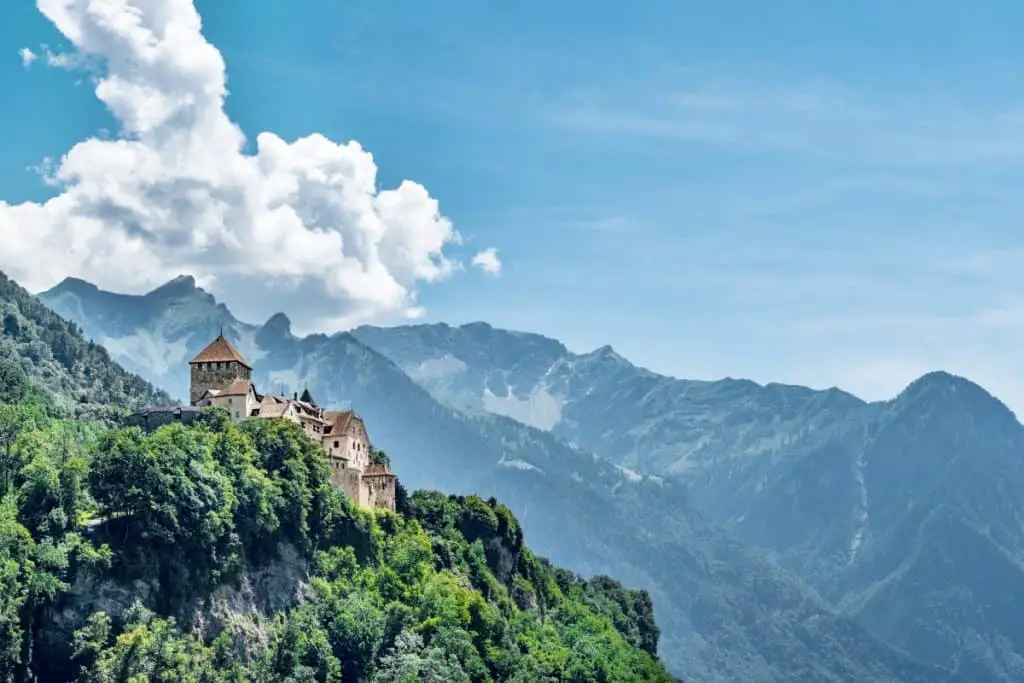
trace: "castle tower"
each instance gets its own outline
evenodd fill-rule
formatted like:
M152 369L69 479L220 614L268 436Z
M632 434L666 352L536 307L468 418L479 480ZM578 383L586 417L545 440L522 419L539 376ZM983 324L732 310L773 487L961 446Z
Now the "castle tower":
M251 380L252 367L221 333L190 362L191 379L190 386L190 404L195 405L208 390L221 388L236 380Z

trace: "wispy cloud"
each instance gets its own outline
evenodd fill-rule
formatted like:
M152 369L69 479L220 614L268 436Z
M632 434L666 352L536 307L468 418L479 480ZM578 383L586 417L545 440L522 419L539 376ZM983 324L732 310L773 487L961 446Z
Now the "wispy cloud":
M628 92L577 91L535 113L541 120L579 133L645 137L670 142L692 142L736 146L755 151L800 154L834 161L947 166L981 163L1024 164L1024 108L986 106L972 103L968 105L939 95L918 98L884 97L820 81L802 85L691 85L638 87Z

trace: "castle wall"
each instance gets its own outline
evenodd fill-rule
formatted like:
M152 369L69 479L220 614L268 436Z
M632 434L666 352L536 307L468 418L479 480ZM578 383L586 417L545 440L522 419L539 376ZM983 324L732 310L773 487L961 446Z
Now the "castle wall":
M361 473L357 470L343 466L347 463L338 459L330 459L329 464L331 468L331 481L337 487L343 490L350 499L358 505L365 506L364 497L361 485Z
M299 417L298 419L306 435L312 440L318 443L322 443L323 436L321 423L317 421L309 419L304 419L303 417Z
M126 422L126 426L137 426L146 431L151 431L167 424L181 423L187 425L193 423L199 412L195 409L183 408L164 408L153 408L136 412L129 416Z
M386 509L392 511L396 510L395 495L395 477L391 475L364 475L361 479L361 497L365 500L364 507Z
M210 405L220 407L228 411L232 419L236 421L243 420L249 416L257 404L253 395L250 392L244 396L221 396L211 397L209 401Z
M190 403L194 405L203 395L207 390L221 388L236 379L250 379L251 371L240 363L232 361L226 362L195 363L190 366Z
M321 436L313 435L314 440L321 439L324 449L330 456L346 458L350 467L362 471L370 464L370 450L371 446L361 420L353 419L344 434Z

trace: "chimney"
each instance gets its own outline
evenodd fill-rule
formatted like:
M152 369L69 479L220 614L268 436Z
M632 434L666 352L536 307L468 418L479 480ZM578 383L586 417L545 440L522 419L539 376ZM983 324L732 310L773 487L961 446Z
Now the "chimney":
M297 401L298 397L298 393L297 392L293 392L293 400Z

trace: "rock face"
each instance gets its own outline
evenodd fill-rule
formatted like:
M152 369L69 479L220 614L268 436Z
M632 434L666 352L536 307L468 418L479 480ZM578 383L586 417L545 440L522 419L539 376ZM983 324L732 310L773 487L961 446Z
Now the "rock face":
M217 588L207 600L187 605L177 617L179 623L197 626L211 639L225 630L253 653L267 644L266 626L271 615L282 611L309 597L308 566L291 545L281 545L278 549L278 558L257 569L241 572L237 585L223 585ZM94 574L87 572L79 576L58 605L48 611L40 628L41 640L58 661L66 660L71 652L57 653L72 643L74 632L83 626L90 615L98 611L104 612L116 621L120 620L137 604L150 608L160 589L156 580L136 580L126 585L108 579L98 580Z
M609 347L575 356L556 340L493 329L489 326L394 328L409 349L399 354L381 332L295 337L278 315L262 327L240 322L203 290L185 287L174 296L126 296L62 285L41 297L58 312L69 316L117 360L184 399L189 388L179 369L223 327L253 367L253 380L270 390L288 393L308 387L322 405L336 409L355 408L373 429L373 442L388 454L407 487L495 496L509 506L521 522L532 549L584 575L606 574L650 592L662 635L660 653L674 671L694 682L814 680L873 683L880 680L933 682L959 680L951 672L922 664L878 642L787 573L736 541L694 509L675 468L647 466L642 443L649 444L656 462L680 463L673 441L680 435L656 417L668 405L691 433L680 441L705 464L692 470L709 476L731 447L756 445L764 453L785 443L774 423L800 430L806 405L822 424L863 403L840 392L821 396L807 389L759 387L751 382L697 383L680 395L673 381L636 368ZM750 454L732 481L742 486L770 471L767 461ZM728 477L717 477L714 483L729 491ZM413 343L421 332L434 346ZM720 435L708 437L708 425L718 425ZM744 500L743 491L732 491L728 500Z
M223 585L215 590L206 606L193 606L192 623L200 627L206 636L213 637L226 630L253 652L267 645L267 633L261 625L266 623L268 615L279 613L310 597L308 581L308 566L291 545L281 545L278 551L278 559L256 570L243 573L237 586Z

